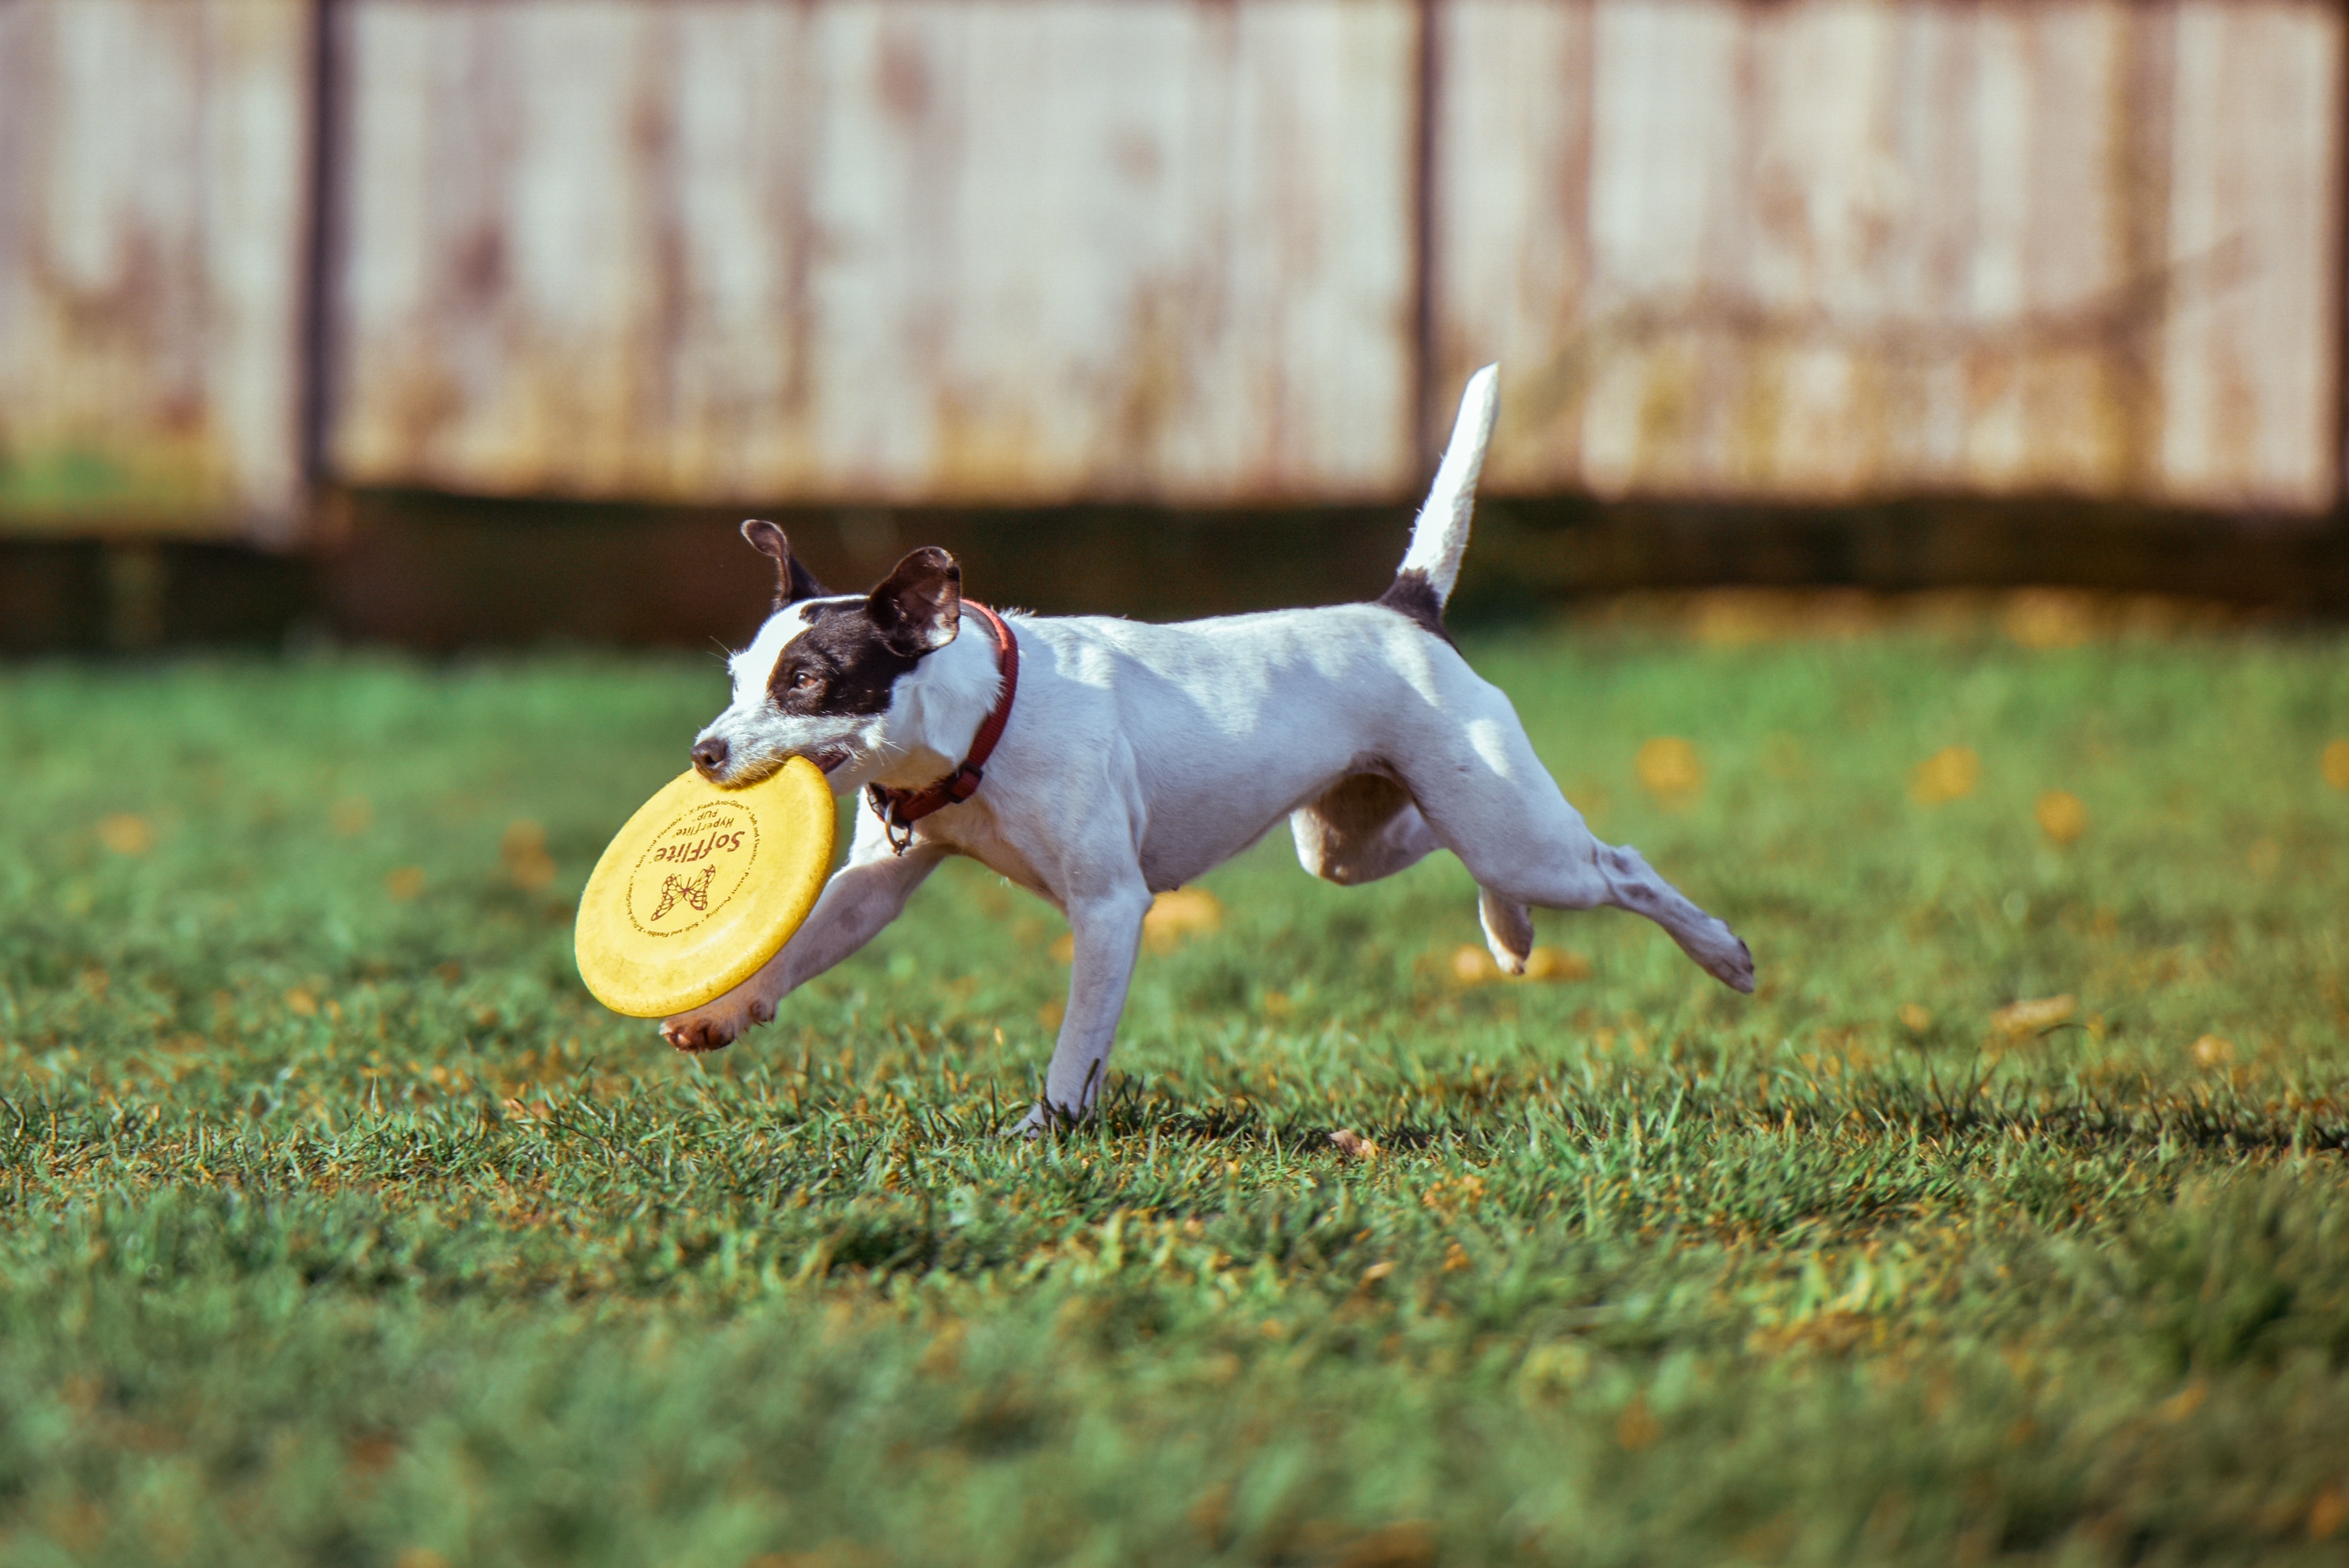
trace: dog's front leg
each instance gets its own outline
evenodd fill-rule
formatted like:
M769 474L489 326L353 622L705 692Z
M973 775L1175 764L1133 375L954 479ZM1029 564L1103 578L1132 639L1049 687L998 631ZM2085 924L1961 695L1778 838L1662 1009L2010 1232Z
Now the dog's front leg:
M1057 1123L1079 1121L1092 1115L1105 1075L1107 1062L1136 961L1143 919L1152 905L1152 897L1137 873L1133 881L1085 898L1071 898L1067 908L1073 939L1072 971L1067 1008L1047 1072L1044 1095L1020 1127L1030 1137Z
M777 954L743 983L700 1008L667 1019L660 1027L663 1037L677 1049L698 1054L724 1047L752 1025L771 1021L782 996L854 953L899 914L915 888L946 857L944 849L920 843L901 857L891 849L884 833L865 831L868 811L860 817L858 838L849 860L828 882L808 919Z

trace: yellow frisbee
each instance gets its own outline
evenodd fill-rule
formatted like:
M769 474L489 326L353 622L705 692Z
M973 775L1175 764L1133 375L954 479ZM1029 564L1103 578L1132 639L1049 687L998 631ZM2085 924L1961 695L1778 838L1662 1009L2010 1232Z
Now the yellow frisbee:
M778 951L812 910L830 869L835 826L833 796L820 769L796 756L763 781L737 789L719 788L690 770L673 780L634 814L602 854L579 902L574 935L576 964L591 993L615 1012L636 1017L664 1017L701 1006L743 982Z

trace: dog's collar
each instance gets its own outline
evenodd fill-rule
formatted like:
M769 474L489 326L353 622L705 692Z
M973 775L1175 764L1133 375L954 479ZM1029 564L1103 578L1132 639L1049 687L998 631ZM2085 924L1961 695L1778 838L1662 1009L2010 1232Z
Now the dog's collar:
M876 784L867 784L867 794L895 852L902 857L912 844L913 823L943 808L970 799L983 781L983 767L1004 732L1016 693L1019 661L1018 644L1009 628L995 611L975 601L964 599L962 608L978 613L996 640L1001 683L999 697L975 736L965 760L951 774L918 790L896 789Z

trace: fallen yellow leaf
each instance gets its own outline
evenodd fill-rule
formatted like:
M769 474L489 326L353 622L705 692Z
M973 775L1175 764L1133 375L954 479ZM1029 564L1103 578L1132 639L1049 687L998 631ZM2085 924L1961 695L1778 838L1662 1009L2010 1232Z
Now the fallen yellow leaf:
M1657 737L1643 743L1635 756L1635 770L1643 787L1670 803L1687 799L1702 790L1705 772L1693 744L1679 737Z
M1627 1450L1638 1451L1652 1444L1661 1434L1661 1428L1643 1397L1635 1397L1621 1413L1616 1425L1616 1435L1619 1444Z
M2156 1407L2155 1414L2159 1420L2174 1425L2189 1417L2208 1398L2208 1384L2200 1379L2197 1379Z
M2334 789L2349 790L2349 739L2335 739L2326 745L2321 755L2321 769L2325 782Z
M151 824L144 817L136 814L118 813L103 817L98 826L98 836L105 847L115 854L129 857L143 856L152 848L156 836Z
M1340 1129L1329 1135L1330 1145L1347 1157L1374 1161L1381 1151L1377 1144L1348 1129ZM1382 1266L1390 1272L1392 1267L1391 1263Z
M1063 964L1071 963L1073 960L1074 940L1072 932L1064 932L1050 944L1049 950L1051 957Z
M1527 957L1523 978L1529 981L1572 981L1588 979L1593 971L1588 959L1578 952L1543 946L1535 948Z
M558 868L544 848L545 837L542 826L528 818L514 820L504 832L501 845L501 857L509 877L516 887L526 892L536 891L554 881Z
M2234 1046L2230 1041L2214 1034L2206 1033L2197 1038L2190 1048L2192 1055L2198 1064L2206 1068L2216 1068L2230 1064L2234 1056Z
M393 869L386 877L386 891L394 901L409 901L421 895L425 886L425 875L419 867L403 867Z
M2002 1034L2013 1041L2043 1033L2068 1020L2075 1009L2075 997L2066 993L2050 998L2019 1001L1999 1010L1992 1014L1992 1026Z
M2036 804L2035 815L2038 825L2050 841L2060 846L2068 846L2079 838L2087 826L2085 805L2076 794L2058 790L2043 794Z
M1568 982L1588 979L1593 971L1589 959L1578 952L1551 947L1536 947L1527 956L1521 975L1512 976L1503 970L1486 947L1464 943L1453 951L1448 965L1454 979L1461 984L1474 985L1516 980L1558 982Z
M1914 1002L1902 1004L1899 1011L1899 1021L1911 1031L1921 1033L1930 1029L1934 1022L1931 1013L1922 1006Z
M1980 782L1981 763L1978 753L1971 747L1960 745L1945 748L1922 763L1912 773L1909 787L1911 797L1921 805L1939 805L1963 798L1972 793Z
M1464 984L1478 984L1498 980L1502 976L1498 965L1485 947L1464 943L1453 952L1450 967L1454 979Z
M314 994L305 988L297 987L286 992L285 999L287 1005L295 1014L306 1018L316 1016L320 1009Z
M1213 931L1221 926L1224 907L1214 895L1200 888L1184 888L1157 895L1143 920L1143 940L1155 951L1169 950L1187 936Z

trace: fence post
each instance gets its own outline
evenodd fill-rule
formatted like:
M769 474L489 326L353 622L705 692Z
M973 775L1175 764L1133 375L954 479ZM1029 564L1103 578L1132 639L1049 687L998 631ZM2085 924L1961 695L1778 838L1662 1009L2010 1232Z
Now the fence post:
M337 0L313 0L309 79L309 156L298 340L298 441L305 544L319 544L322 532L322 489L326 479L333 365L330 294L339 244L338 202L343 158L340 24L345 8Z
M2332 380L2335 398L2333 514L2334 532L2349 542L2349 2L2335 5L2341 30L2333 109L2336 126L2330 192L2335 232L2333 306L2335 314L2335 360Z
M1412 408L1410 426L1416 461L1421 470L1430 470L1436 462L1442 431L1437 417L1439 362L1435 288L1437 119L1441 107L1441 0L1416 0L1417 41L1413 181L1413 325L1411 379Z

